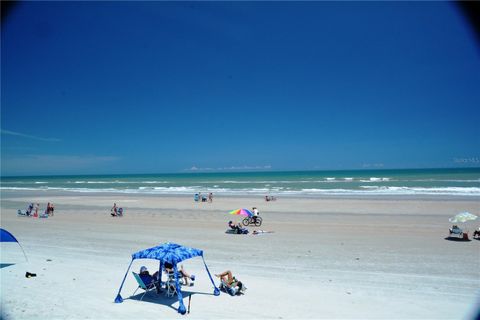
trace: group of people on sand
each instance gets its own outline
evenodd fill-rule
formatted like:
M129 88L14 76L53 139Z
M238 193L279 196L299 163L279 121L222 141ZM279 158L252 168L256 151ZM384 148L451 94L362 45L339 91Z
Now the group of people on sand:
M111 215L112 217L119 216L117 217L123 216L123 208L121 208L117 207L116 203L114 203L112 208L111 209Z
M157 271L151 275L146 267L142 266L140 269L139 275L142 280L147 287L153 284L156 288L158 294L161 289L159 282L158 283L159 277L159 272ZM183 280L183 284L189 286L194 286L195 277L194 275L190 275L184 268L182 264L181 267L177 274L178 277ZM171 263L165 262L164 265L164 270L168 277L173 276L174 274L174 267ZM189 279L191 281L189 284Z
M247 289L243 284L243 283L235 278L230 270L228 270L219 274L215 274L216 277L220 278L220 289L228 293L233 296L234 295L242 293ZM149 287L155 286L158 294L161 290L161 285L159 282L160 276L158 271L152 274L151 275L146 266L142 266L140 269L139 275L145 285ZM177 272L177 277L183 280L183 285L192 286L194 285L195 277L196 276L189 274L184 268L182 264L181 267ZM164 270L168 277L174 276L174 268L171 263L165 262L164 265ZM189 280L191 281L189 284Z
M228 224L229 228L236 234L249 234L249 230L241 225L241 223L238 223L236 224L231 221L229 221ZM255 235L269 233L273 233L273 231L259 230L253 230L252 234Z
M274 196L270 196L266 195L265 197L265 201L267 202L272 201L276 201L276 197Z
M249 234L249 230L247 228L243 227L241 223L239 223L235 224L231 219L228 223L229 230L231 230L232 231L226 233L245 234ZM253 207L252 210L253 215L251 218L254 223L255 223L260 213L256 207ZM252 234L254 235L268 233L273 233L273 231L257 230L253 230Z
M464 240L469 240L468 233L468 231L465 231L456 225L454 225L450 228L449 229L449 235L457 235ZM480 239L480 227L478 227L473 233L473 238L476 239Z
M55 207L54 207L53 203L48 202L46 208L42 214L40 208L40 203L30 203L27 208L25 212L23 212L20 210L18 210L18 214L21 215L29 216L37 218L38 217L46 217L53 216Z
M200 191L199 193L195 193L194 197L194 201L197 202L207 202L212 203L213 201L213 193L211 192L208 193L208 195L202 195L202 194Z

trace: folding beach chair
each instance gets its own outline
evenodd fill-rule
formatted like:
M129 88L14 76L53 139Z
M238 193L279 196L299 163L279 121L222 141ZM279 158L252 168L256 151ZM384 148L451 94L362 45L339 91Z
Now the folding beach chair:
M145 291L140 300L142 300L145 295L149 292L156 289L156 285L158 284L158 280L157 282L153 282L148 285L145 285L145 284L138 273L132 272L132 273L136 280L138 284L139 285L135 291L132 295L133 297L139 288L140 288L144 290Z
M453 225L452 228L449 229L449 233L450 235L454 234L460 236L458 237L462 238L464 233L463 230L456 225Z
M173 297L177 292L175 280L175 276L174 272L170 272L167 274L166 289L166 296L169 297ZM181 280L179 280L179 284L181 284Z

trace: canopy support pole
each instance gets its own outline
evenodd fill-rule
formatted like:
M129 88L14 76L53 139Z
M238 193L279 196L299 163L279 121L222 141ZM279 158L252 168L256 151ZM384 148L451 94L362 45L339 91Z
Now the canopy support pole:
M159 264L158 277L159 285L161 288L162 282L162 277L163 261L161 260L159 260Z
M207 266L203 256L203 252L201 256L206 269L207 273L208 274L213 286L214 286L214 295L216 296L220 295L220 291L219 290L216 286Z
M21 249L24 255L24 257L25 257L27 262L29 262L28 259L28 257L27 257L25 252L23 248L18 241L17 243Z
M186 309L183 302L183 297L182 295L178 277L178 273L177 264L176 262L174 265L174 273L176 289L179 302L178 312L183 315L186 313Z
M122 303L123 301L123 299L120 294L122 288L127 276L129 270L134 260L133 258L132 258L122 282L117 295L114 301L116 303Z

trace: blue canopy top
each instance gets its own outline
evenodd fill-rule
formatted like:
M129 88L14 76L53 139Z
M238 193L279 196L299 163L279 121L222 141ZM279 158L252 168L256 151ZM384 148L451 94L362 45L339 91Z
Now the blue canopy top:
M18 243L17 239L9 232L5 230L0 228L0 242L16 242Z
M132 254L132 260L137 259L154 259L169 263L174 265L184 260L194 257L199 256L203 256L203 251L198 249L186 247L178 244L172 243L166 243L161 245L143 250Z

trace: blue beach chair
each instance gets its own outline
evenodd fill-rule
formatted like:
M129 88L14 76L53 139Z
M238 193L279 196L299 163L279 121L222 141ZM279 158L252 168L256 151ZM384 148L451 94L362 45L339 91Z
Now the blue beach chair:
M132 295L133 297L139 288L143 289L145 291L140 300L142 300L145 295L149 292L157 289L157 285L159 289L160 287L160 285L157 280L157 282L153 282L147 285L145 284L139 274L132 272L132 273L138 284L138 286L137 288Z

